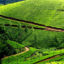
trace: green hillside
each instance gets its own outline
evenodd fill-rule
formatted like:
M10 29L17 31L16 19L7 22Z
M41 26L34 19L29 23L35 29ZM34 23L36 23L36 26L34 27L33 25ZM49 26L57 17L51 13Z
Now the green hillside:
M50 62L54 64L60 64L64 63L64 62ZM50 63L46 63L46 64L50 64Z
M50 1L52 0L27 0L25 1L18 2L16 3L10 4L0 7L0 14L3 15L10 17L18 18L19 19L26 20L38 23L48 25L46 26L51 26L55 27L64 28L64 23L63 25L64 21L63 16L64 16L64 12L62 11L58 11L58 9L63 9L64 5L64 1L62 0L57 0L59 1L55 0Z
M3 4L0 4L0 6L3 6Z
M3 64L52 64L50 63L54 64L58 63L57 64L61 63L60 64L64 61L64 1L62 0L23 0L25 1L20 1L18 2L5 5L0 5L0 46L1 44L0 49L0 56L2 63ZM46 30L49 29L51 30Z

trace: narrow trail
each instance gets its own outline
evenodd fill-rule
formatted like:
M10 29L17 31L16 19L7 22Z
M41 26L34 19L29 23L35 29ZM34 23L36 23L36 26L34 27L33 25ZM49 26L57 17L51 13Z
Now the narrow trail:
M50 31L62 32L64 32L64 29L59 28L49 27L49 26L45 28L45 30Z
M41 24L29 21L17 19L15 18L9 17L2 15L0 15L0 17L12 20L15 20L20 22L24 22L30 24L41 26L46 27L44 28L40 28L34 27L34 29L44 30L49 31L55 31L60 32L64 32L64 29L54 27L48 26ZM61 55L56 55L51 57L50 57L40 61L39 61L34 64L38 64L40 62L47 61L55 58L60 56ZM10 55L13 56L14 56L22 54L30 50L29 49L28 47L25 47L25 51L22 52L14 55ZM11 26L16 27L18 26L16 25L11 25ZM5 24L5 26L10 26L9 24ZM11 56L7 56L7 57L1 59L5 59ZM30 26L28 26L28 28L33 28ZM21 26L24 28L25 28L25 26Z
M61 56L59 54L54 56L53 56L45 59L37 62L33 64L39 64L41 62L47 61L55 58Z
M25 51L21 52L17 54L11 55L12 56L14 56L22 54L30 50L29 49L28 47L25 47ZM7 57L2 58L2 60L8 58L9 57L11 56L5 56Z
M2 15L0 15L0 17L8 19L17 21L22 22L23 22L34 25L45 27L45 29L43 30L51 31L64 32L64 29L60 28L52 27L53 26L48 26L41 24L29 21L17 19L15 18L9 17Z

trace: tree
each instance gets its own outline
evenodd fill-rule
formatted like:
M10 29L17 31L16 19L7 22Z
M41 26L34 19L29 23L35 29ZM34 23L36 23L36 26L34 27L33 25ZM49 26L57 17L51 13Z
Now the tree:
M9 3L17 2L20 1L24 1L22 0L0 0L0 3L5 5Z
M2 29L4 28L0 26L0 46L1 44L0 49L0 64L1 64L1 59L3 56L3 51L5 53L3 49L4 49L6 45L2 43L4 41L4 37L3 39L4 35L2 38L2 35L6 32Z
M12 55L10 54L15 54L16 53L14 49L11 47L13 46L11 46L7 43L8 37L8 35L2 26L0 26L0 46L1 44L0 49L0 59L4 57L5 56Z
M6 5L6 1L8 0L1 0L2 4Z

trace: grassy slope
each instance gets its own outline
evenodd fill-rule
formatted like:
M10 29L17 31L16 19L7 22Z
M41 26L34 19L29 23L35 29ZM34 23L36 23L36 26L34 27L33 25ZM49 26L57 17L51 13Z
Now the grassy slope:
M49 53L49 55L41 55L41 56L37 54L32 56L30 56L34 53L35 54L34 52L37 50L34 48L29 48L31 49L27 52L21 55L22 54L15 56L11 56L8 58L3 59L2 62L3 60L2 64L9 64L13 63L16 64L18 62L18 64L21 64L19 63L24 64L32 64L36 62L44 59L55 55L64 53L64 49L52 51L49 52L51 53L44 51L42 52ZM21 58L22 58L22 59L21 60ZM17 60L18 60L19 61L17 61ZM9 61L11 62L8 62Z
M64 61L60 62L59 60L59 62L55 62L47 63L45 64L64 64Z
M24 49L24 45L20 44L17 42L9 40L7 40L7 42L16 52L17 53L24 51L25 47Z
M34 0L34 2L32 2L32 0L31 1L27 0L28 1L23 2L25 1L12 4L9 4L5 6L2 6L1 9L0 14L5 15L12 17L14 17L20 19L28 20L36 22L43 24L54 26L63 28L64 27L63 24L64 20L62 18L63 16L63 12L60 13L56 11L56 10L58 7L61 8L61 6L63 7L63 5L61 5L60 7L60 3L62 2L59 3L60 0L57 2L56 0L56 4L54 0L53 3L51 0L50 3L47 3L47 1L45 2L44 0L42 3L37 0ZM34 45L38 45L42 47L46 41L46 40L48 37L49 35L51 39L52 38L55 36L55 35L59 37L59 36L63 34L63 33L58 32L60 33L54 32L50 32L46 31L48 32L43 31L37 31L39 30L34 31L34 34L30 35L32 36L30 39L30 37L27 39L29 42L34 40L35 35L34 37L35 33L36 35L38 38L36 38L38 42L36 42L38 43ZM45 5L44 2L47 4L49 4L49 8L54 8L55 10L47 10L48 6L47 8L48 5ZM60 14L55 16L55 17L53 16L57 13ZM53 5L51 6L50 7L51 3L51 1ZM58 5L57 8L54 6ZM51 14L52 15L47 15L47 14ZM54 23L52 22L57 21ZM14 7L11 6L15 5L14 6ZM2 21L1 18L0 21ZM7 21L6 21L7 23L9 22ZM49 43L51 41L50 39ZM44 48L46 46L45 44ZM35 2L36 4L33 3ZM41 1L43 0L39 0ZM38 1L38 5L37 3ZM22 2L22 6L21 4ZM61 19L59 19L60 17ZM62 38L61 36L60 38ZM4 21L3 22L4 24ZM46 37L43 37L44 36Z
M26 38L26 40L24 40L25 42L24 43L26 43L26 41L32 43L36 40L33 38L38 37L36 38L37 39L37 42L34 44L35 48L37 45L38 47L42 47L43 48L43 45L44 45L44 47L47 47L48 45L47 43L51 43L52 40L54 42L54 40L53 40L54 37L57 36L58 39L60 38L61 39L62 37L64 37L63 35L64 33L61 33L61 32L51 32L51 31L32 30L34 31L33 34L31 34L31 36L27 38ZM14 64L17 63L17 61L16 61L17 59L18 58L18 63L20 64L20 63L23 63L23 60L22 59L19 59L19 57L16 58L15 56L16 59L14 60L12 58L14 58L14 57L11 57L11 59L9 57L8 60L5 60L3 61L3 64L11 64L11 63L14 63ZM32 60L32 59L31 60L28 60L26 62L24 62L26 64L30 63L31 64L32 62L35 62L35 60L37 61L40 60L40 57L37 57L37 59L34 59ZM24 57L20 57L20 58L26 59ZM8 62L8 60L12 62ZM51 38L51 39L48 39L48 38ZM22 54L21 56L23 56ZM50 53L50 50L49 53ZM43 57L41 58L42 59ZM55 53L55 54L57 54ZM29 57L30 58L30 56ZM22 62L21 61L22 60ZM29 30L30 31L30 30ZM45 44L46 43L46 44ZM31 54L32 54L32 53ZM46 58L46 57L45 58ZM13 60L13 61L12 60ZM32 61L32 62L31 62Z
M46 47L46 49L49 45L49 44L53 43L57 42L55 43L59 43L63 42L64 35L63 37L64 32L53 32L49 31L37 30L33 30L33 32L30 36L26 38L27 39L23 41L25 42L29 42L33 45L32 46L39 48L43 48ZM58 41L55 40L55 36L56 37ZM45 43L46 43L46 44L45 45ZM43 47L43 45L44 45L44 46Z
M3 6L3 4L0 4L0 6Z
M0 17L0 24L4 24L2 25L6 24L15 25L27 26L36 27L42 28L46 28L44 27L43 27L35 25L22 22L20 22L13 20L7 19Z
M26 46L29 42L32 46L39 48L47 47L49 43L50 45L51 41L52 43L56 42L58 43L61 42L59 43L63 42L64 34L63 36L64 32L54 32L42 30L31 29L27 29L27 33L26 30L23 28L20 29L20 28L6 27L5 28L5 29L7 32L9 36L9 38L15 41L22 43L24 45L25 44ZM55 36L56 37L58 41L55 40ZM20 35L20 39L19 37ZM19 25L19 24L18 23L18 25ZM19 34L18 35L18 33L19 33ZM46 44L45 45L45 43L46 43ZM44 45L44 46L43 47L43 45Z
M64 23L64 19L63 18L64 12L57 11L57 9L63 9L64 3L64 1L62 0L56 1L58 0L51 0L53 1L49 0L28 0L24 1L16 3L10 4L0 7L0 14L12 17L20 19L27 20L39 23L44 24L50 26L48 25L56 27L64 28L64 24L62 23Z
M23 62L27 60L27 58L31 57L31 56L37 49L31 47L29 48L30 50L22 54L17 55L15 56L11 56L8 58L6 58L2 60L2 64L13 64L14 62L14 64L18 63L19 64L23 64ZM9 61L11 62L8 62Z
M7 43L15 49L19 49L24 48L24 46L14 41L7 40Z
M61 1L59 0L57 3L57 0L52 1L50 0L44 0L46 1L39 0L41 1L36 0L32 1L34 0L27 0L25 1L24 1L16 3L10 4L3 6L0 7L1 8L0 13L1 14L13 17L21 19L29 20L33 21L32 20L35 22L36 22L44 24L48 24L52 23L51 26L53 24L51 20L51 22L49 21L47 21L47 19L50 20L49 17L54 17L52 16L54 13L55 15L55 12L57 8L61 8L61 6L62 6L63 8L62 4L60 3L64 3L63 2L62 0ZM53 37L53 35L53 33L55 37L56 36L58 35L55 35L56 33L59 34L56 32L52 32L46 31L48 32L44 31L39 30L41 31L35 30L34 31L34 35L33 33L30 37L29 36L27 41L32 42L33 42L34 38L37 36L36 40L37 38L37 42L40 42L38 43L37 46L38 44L41 46L44 46L43 45L44 42L45 44L46 40L48 37L49 35L49 37L53 39L52 37ZM0 21L3 21L1 22L0 23L0 24L4 24L7 23L11 24L15 24L19 25L21 23L14 21L13 23L13 21L1 18L0 17ZM58 24L59 27L64 26L62 25L64 21L61 23L62 22L58 23L56 21L55 25L56 24L55 26L57 26ZM20 25L28 25L30 24L23 23ZM39 21L41 20L45 20L47 22ZM47 10L49 9L55 9L53 10ZM52 15L46 15L48 14L50 14L48 13L52 14ZM44 5L47 3L49 5ZM64 34L63 33L59 33L60 36L60 34ZM40 43L42 43L42 45L41 45L39 43ZM61 4L61 5L60 7L59 5ZM41 18L40 19L40 20L37 19ZM50 39L48 40L52 41ZM51 37L50 35L51 35L52 35ZM54 5L51 5L52 4ZM45 18L42 18L43 17ZM60 24L60 26L59 25Z
M57 63L57 64L60 64L59 62L61 61L62 64L64 60L64 55L51 59L47 61L40 62L39 64L46 64L46 63L51 63L54 64L53 62L55 62L55 64ZM57 60L59 60L57 61ZM57 62L58 62L58 63Z

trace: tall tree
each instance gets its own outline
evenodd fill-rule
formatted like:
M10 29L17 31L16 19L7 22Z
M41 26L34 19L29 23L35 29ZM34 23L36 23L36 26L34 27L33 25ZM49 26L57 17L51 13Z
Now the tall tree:
M6 1L8 0L2 0L3 4L6 5Z
M7 0L0 0L0 3L5 5Z

